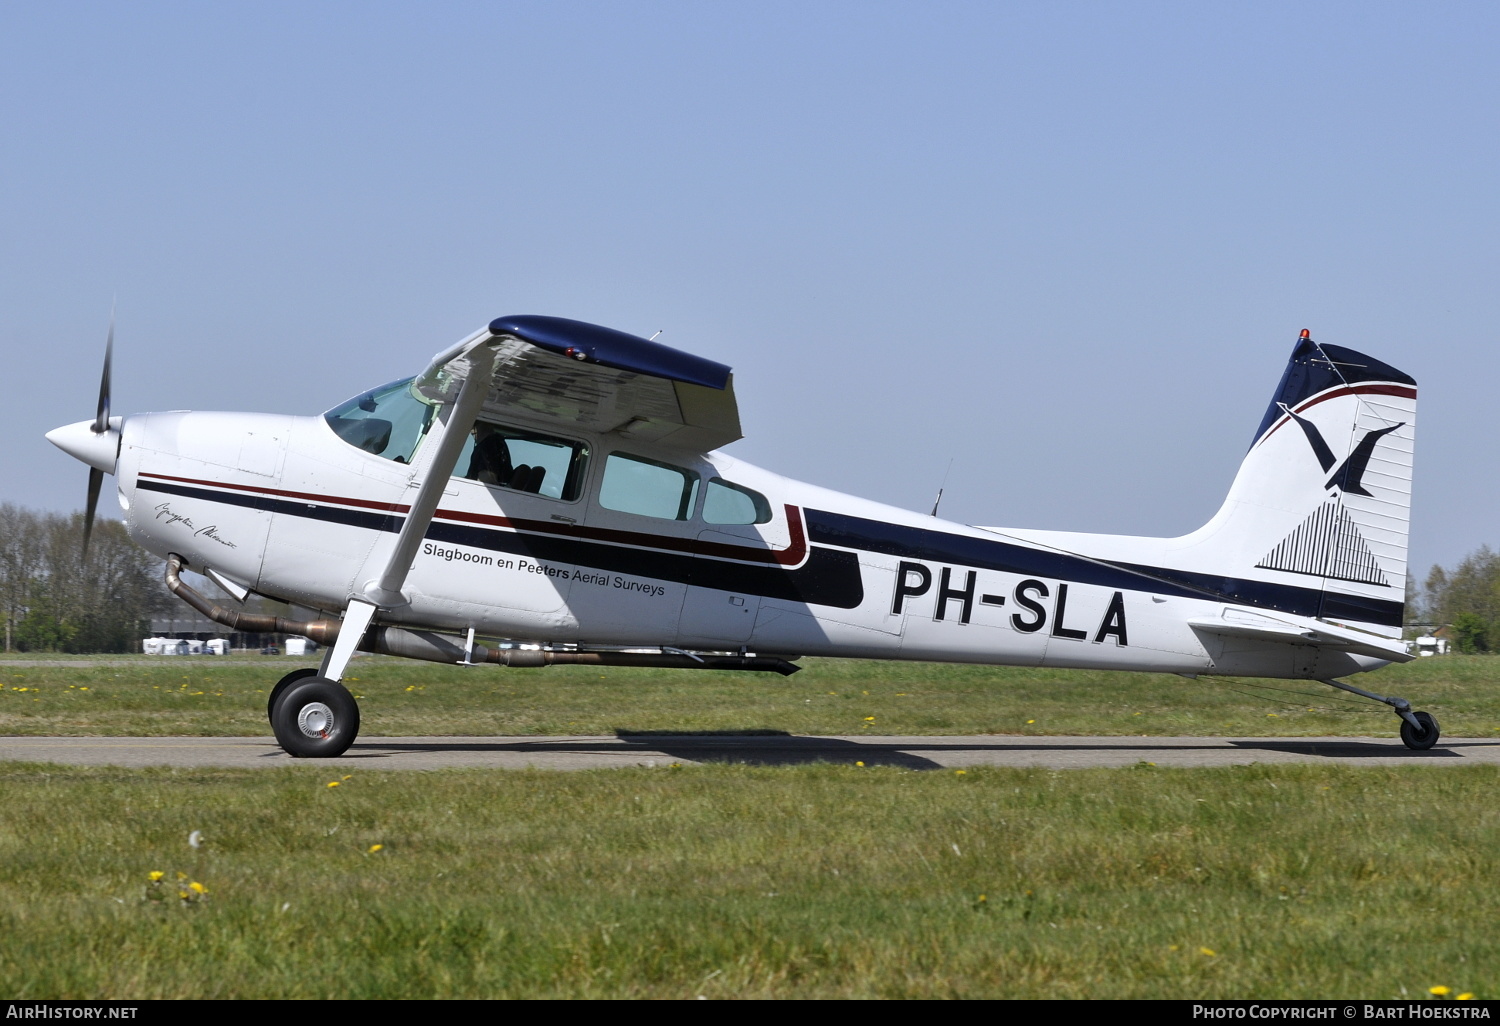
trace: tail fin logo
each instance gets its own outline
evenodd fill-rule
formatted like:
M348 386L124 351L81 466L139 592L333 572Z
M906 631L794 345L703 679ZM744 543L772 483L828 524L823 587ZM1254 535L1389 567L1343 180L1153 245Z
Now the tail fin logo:
M1385 587L1391 586L1367 542L1338 499L1330 498L1260 561L1257 567ZM1294 413L1286 403L1277 403L1283 412L1300 426L1323 472L1332 472L1323 487L1349 495L1371 496L1361 483L1380 438L1404 426L1404 422L1367 432L1340 464L1316 424Z
M1373 455L1374 449L1380 438L1404 426L1405 421L1388 427L1369 431L1333 473L1323 487L1330 489L1339 488L1343 493L1365 496L1372 495L1362 485L1362 478ZM1327 472L1334 467L1336 459L1317 426L1310 421L1300 417L1284 403L1277 403L1279 407L1301 427L1323 471Z
M1390 586L1369 546L1347 513L1337 501L1330 499L1311 515L1258 563L1256 567L1386 587Z

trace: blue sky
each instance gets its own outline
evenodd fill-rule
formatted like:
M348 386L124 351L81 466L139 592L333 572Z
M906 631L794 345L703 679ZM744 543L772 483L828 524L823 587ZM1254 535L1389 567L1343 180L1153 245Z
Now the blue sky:
M10 4L0 6L0 340L6 359L0 500L58 510L82 506L86 470L41 440L48 427L91 416L111 302L117 302L115 412L192 407L318 413L368 386L417 371L431 354L500 314L546 312L643 334L734 366L746 435L730 452L792 476L925 512L946 472L945 516L981 524L1170 535L1196 528L1219 504L1301 328L1406 369L1421 385L1412 556L1417 573L1500 539L1494 464L1496 355L1498 7L1464 3L808 3Z

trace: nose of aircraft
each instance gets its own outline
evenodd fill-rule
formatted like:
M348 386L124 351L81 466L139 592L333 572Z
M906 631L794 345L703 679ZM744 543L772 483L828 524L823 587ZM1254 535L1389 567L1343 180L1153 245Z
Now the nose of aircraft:
M114 473L119 452L121 436L120 428L123 418L115 417L109 420L109 429L102 433L94 433L95 421L91 419L56 428L46 434L47 439L65 452L94 469L107 473Z

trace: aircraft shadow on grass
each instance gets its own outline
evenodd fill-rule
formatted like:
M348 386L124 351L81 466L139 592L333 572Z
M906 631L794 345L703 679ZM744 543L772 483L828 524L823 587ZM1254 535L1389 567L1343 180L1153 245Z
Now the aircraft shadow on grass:
M1359 740L1318 740L1298 741L1276 740L1259 741L1255 740L1237 740L1229 742L1234 748L1260 750L1300 755L1312 755L1333 758L1384 758L1403 757L1426 758L1461 758L1460 753L1450 750L1453 746L1416 751L1397 749L1389 744Z
M487 742L468 740L405 742L380 741L356 744L348 753L349 758L379 760L398 753L501 753L567 755L649 754L702 763L734 763L754 765L788 765L820 763L864 764L868 766L894 766L916 770L943 769L940 764L913 754L898 745L820 737L800 737L781 732L618 732L614 738Z
M1413 751L1384 742L1357 739L1337 740L1238 739L1197 744L1162 744L1146 737L1131 743L1102 743L1080 738L1035 739L989 743L957 742L935 737L928 741L888 741L872 737L864 740L817 736L799 736L777 731L661 732L620 730L613 739L585 738L481 741L469 740L403 742L383 740L353 747L350 758L382 759L398 753L512 752L553 755L622 754L634 751L694 762L781 766L820 763L897 767L919 771L951 768L921 754L922 750L950 755L962 753L1091 752L1136 753L1142 756L1233 749L1337 759L1383 758L1462 758L1458 742L1441 748Z

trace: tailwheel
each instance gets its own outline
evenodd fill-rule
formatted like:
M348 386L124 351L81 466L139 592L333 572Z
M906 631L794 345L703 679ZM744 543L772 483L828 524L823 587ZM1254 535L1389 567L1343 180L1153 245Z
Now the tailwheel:
M292 671L281 678L271 691L267 703L267 716L274 729L275 706L279 700L294 683L304 679L317 676L317 670L312 668L301 668Z
M1410 719L1403 715L1400 730L1401 740L1406 747L1413 750L1424 750L1432 748L1440 736L1439 724L1432 715L1424 711L1419 711L1411 714ZM1413 726L1411 720L1415 720L1418 726Z
M360 718L357 703L348 690L337 682L313 676L292 683L276 703L272 716L272 727L278 742L287 753L295 757L330 758L340 755L350 747L358 734Z
M1393 708L1401 719L1400 736L1404 745L1411 750L1429 750L1439 739L1440 733L1437 721L1431 714L1422 711L1412 712L1409 701L1403 698L1380 695L1335 679L1328 678L1320 680L1329 686L1385 704Z

